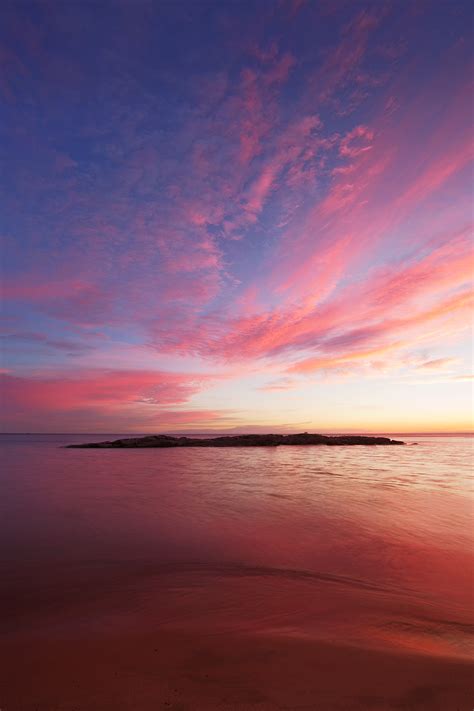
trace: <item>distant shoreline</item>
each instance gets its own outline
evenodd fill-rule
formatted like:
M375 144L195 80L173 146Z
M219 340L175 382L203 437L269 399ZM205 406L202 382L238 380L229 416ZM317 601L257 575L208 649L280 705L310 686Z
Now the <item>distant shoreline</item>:
M444 432L414 432L388 431L376 433L367 431L362 432L333 432L326 436L357 436L382 437L474 437L474 431ZM145 433L121 432L37 432L29 431L27 432L0 432L0 436L69 436L73 437L84 436L106 436L135 437L139 437L150 436ZM203 437L238 436L245 433L238 433L226 434L221 431L193 432L165 432L166 436L180 437L184 436Z

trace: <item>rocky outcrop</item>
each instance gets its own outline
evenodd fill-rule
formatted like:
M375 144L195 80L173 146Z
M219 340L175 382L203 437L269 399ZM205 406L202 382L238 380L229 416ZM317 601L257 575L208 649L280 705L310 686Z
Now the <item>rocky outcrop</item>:
M403 445L404 442L390 439L385 437L346 435L329 436L318 434L305 433L285 435L279 434L250 434L216 437L203 439L184 437L175 437L167 435L151 435L143 437L121 439L96 443L74 444L68 446L68 448L144 448L148 447L157 448L180 447L240 447L294 445L322 445L335 446L358 445Z

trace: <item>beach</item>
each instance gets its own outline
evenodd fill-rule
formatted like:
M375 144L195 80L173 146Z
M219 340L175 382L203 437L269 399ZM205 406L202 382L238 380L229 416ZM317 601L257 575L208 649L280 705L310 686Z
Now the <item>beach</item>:
M203 711L210 709L318 709L325 710L353 709L381 711L387 709L470 710L472 698L472 667L465 662L414 654L381 652L288 638L231 636L210 638L177 634L153 634L145 629L134 633L93 639L66 635L62 639L40 640L28 638L9 646L2 664L2 673L9 683L3 686L2 708L26 711L69 711L81 709L92 711L133 710L150 711L162 708Z
M153 709L335 709L471 710L472 701L472 482L469 462L470 438L420 438L416 447L294 447L252 450L114 451L64 450L67 436L4 438L1 560L4 573L2 592L0 703L1 711L147 711Z

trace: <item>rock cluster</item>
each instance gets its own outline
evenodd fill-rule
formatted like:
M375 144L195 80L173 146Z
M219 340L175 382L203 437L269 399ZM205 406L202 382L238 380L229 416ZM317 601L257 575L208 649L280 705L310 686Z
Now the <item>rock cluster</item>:
M128 438L96 443L74 444L68 445L68 448L143 448L150 447L157 448L180 447L239 447L293 445L324 445L333 446L356 445L401 445L405 442L390 439L385 437L346 435L329 436L328 435L303 433L286 435L278 434L250 434L204 438L177 437L166 435L152 435L136 438Z

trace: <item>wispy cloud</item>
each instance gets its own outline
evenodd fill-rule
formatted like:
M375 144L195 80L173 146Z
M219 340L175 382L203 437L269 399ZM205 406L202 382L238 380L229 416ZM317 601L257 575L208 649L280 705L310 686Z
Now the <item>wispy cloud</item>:
M445 357L447 358L439 358L427 361L421 363L416 366L417 369L433 371L443 371L457 363L459 359L455 358Z
M470 120L469 55L462 12L447 4L440 10L450 31L441 36L432 9L421 7L423 23L414 24L408 7L386 4L284 2L251 10L244 5L206 8L195 3L134 8L84 5L79 8L18 5L9 9L0 37L1 87L5 108L2 173L5 330L9 343L5 355L10 413L67 412L85 423L88 414L118 423L133 415L137 424L167 419L227 417L204 402L212 381L173 375L147 365L162 358L188 359L234 383L237 373L260 373L260 380L245 388L291 395L295 381L315 376L366 377L404 370L419 375L437 371L455 379L466 356L456 350L469 329L467 316L472 306L472 271L470 167L473 155ZM95 363L126 352L131 356L130 369L94 372ZM78 364L77 378L64 375L70 355ZM199 392L202 414L187 405ZM146 360L133 360L133 348L146 350ZM58 375L46 378L44 369L53 363Z

